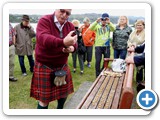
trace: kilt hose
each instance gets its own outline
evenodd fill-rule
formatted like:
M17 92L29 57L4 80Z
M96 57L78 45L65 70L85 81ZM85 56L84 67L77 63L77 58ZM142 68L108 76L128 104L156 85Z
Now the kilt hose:
M54 73L56 70L60 70L61 68L52 69L40 63L35 62L34 71L32 79L30 93L30 97L32 97L45 103L48 103L52 101L57 100L61 98L65 98L74 91L73 89L73 85L72 80L71 73L67 65L62 69L65 70L67 72L66 81L67 84L60 86L56 87L53 82L55 77L54 74Z

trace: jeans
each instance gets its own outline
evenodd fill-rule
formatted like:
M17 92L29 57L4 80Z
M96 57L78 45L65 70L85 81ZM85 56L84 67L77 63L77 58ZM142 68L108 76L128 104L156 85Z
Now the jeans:
M19 63L21 68L22 73L26 73L26 70L24 62L24 56L18 55L19 59ZM33 56L31 55L27 55L30 67L30 71L33 72L34 63Z
M119 49L121 50L117 49L114 49L114 58L117 59L117 58L124 59L126 58L127 50L128 49Z
M77 54L78 56L78 58L81 71L85 70L84 69L83 55L84 54L80 54L76 51L73 53L72 53L73 67L76 68Z
M84 63L87 59L87 62L91 62L92 58L92 56L93 46L86 46L86 53L84 55Z
M108 47L95 47L95 56L96 62L95 66L96 72L96 77L98 77L98 76L103 68L104 68L104 65L101 69L100 67L101 63L102 55L104 55L104 58L110 58L110 46L106 46Z

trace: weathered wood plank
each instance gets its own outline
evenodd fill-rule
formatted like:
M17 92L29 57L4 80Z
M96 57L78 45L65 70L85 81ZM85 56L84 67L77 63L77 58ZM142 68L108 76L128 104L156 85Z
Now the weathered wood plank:
M93 89L88 96L82 107L82 109L88 109L89 106L93 100L96 94L101 86L101 85L106 77L105 76L101 76L101 77L95 86L97 86L93 88Z
M111 77L107 76L101 86L96 95L89 108L91 109L96 108L99 102L100 98L104 97L103 96L103 93L107 85L110 78ZM99 106L100 106L100 105L99 104Z
M108 84L106 84L106 86L102 96L99 103L97 107L97 109L103 109L104 106L108 97L110 89L110 87L112 80L110 80L111 78L112 77L108 78L110 77L105 78L108 80ZM113 77L112 78L113 80Z
M110 89L110 91L107 99L105 104L104 109L109 109L111 105L113 98L115 90L114 90L116 86L117 82L118 83L114 78L113 76L111 79L111 85L109 89Z
M112 104L111 109L117 109L119 104L121 92L122 90L122 85L124 80L125 74L123 74L122 77L119 78L118 84L114 98Z
M102 76L100 74L96 79L95 81L88 91L85 95L82 100L77 107L77 109L81 109L81 108L90 94L96 85L98 81L99 81ZM102 72L105 70L107 69L102 69L104 70Z

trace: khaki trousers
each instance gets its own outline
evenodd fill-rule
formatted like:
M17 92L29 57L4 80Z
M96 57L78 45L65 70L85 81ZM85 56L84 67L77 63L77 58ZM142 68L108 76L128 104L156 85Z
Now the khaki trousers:
M9 48L9 78L13 78L14 76L14 64L15 50L15 46L13 45L12 44Z

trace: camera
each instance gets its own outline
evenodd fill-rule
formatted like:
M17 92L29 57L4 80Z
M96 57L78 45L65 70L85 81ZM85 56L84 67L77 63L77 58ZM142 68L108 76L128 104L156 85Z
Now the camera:
M106 18L101 18L102 21L106 21L108 19Z
M79 30L77 29L75 29L72 35L73 36L77 35L78 37L79 33Z

